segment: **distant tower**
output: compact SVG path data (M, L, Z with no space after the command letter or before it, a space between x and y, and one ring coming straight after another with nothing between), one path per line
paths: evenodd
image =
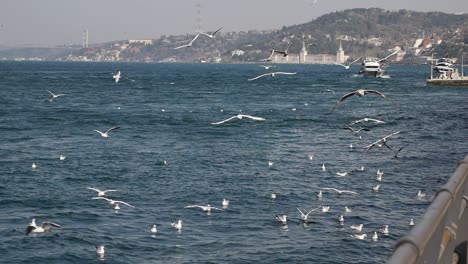
M303 46L300 52L299 57L299 63L306 63L306 59L308 54L307 51L306 44L305 46L305 42L303 39Z
M198 32L202 32L203 28L202 23L201 8L202 6L199 1L198 3L197 1L196 6L196 13L197 11L196 20L196 31Z
M83 32L82 41L83 39L82 47L84 48L88 48L88 29L85 29Z
M344 49L343 51L341 40L340 41L339 50L338 48L336 59L337 63L344 63L345 61Z

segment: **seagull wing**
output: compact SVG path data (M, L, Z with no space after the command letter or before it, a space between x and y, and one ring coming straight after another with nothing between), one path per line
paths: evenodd
M296 72L274 72L274 74L278 74L277 75L279 74L284 75L294 75L298 73Z
M45 90L53 97L57 96L56 95L50 91L49 90Z
M196 33L198 34L190 41L189 45L192 45L195 40L199 37L200 33Z
M242 115L242 117L250 118L250 119L262 121L266 120L265 118L252 116L250 115Z
M376 90L366 90L365 89L364 94L372 93L382 96L384 99L385 97L386 96L382 93Z
M189 47L189 45L187 44L183 45L182 45L178 47L174 48L175 49L179 49L187 47Z
M330 113L330 114L334 112L334 111L343 101L352 96L356 94L356 92L351 92L351 93L344 95L337 103L333 109Z
M205 206L195 205L189 205L187 206L183 207L185 208L202 208Z
M117 191L119 190L109 189L111 190L107 190L103 191L104 193Z
M212 123L210 124L216 125L224 123L229 121L235 118L237 118L237 116L233 116L229 118L218 122Z
M105 132L105 134L109 133L109 132L120 128L118 125L117 127L113 127L109 129Z
M271 73L266 73L261 75L260 75L253 78L248 79L248 81L252 81L263 77L271 75Z
M100 134L101 135L103 135L106 134L98 130L93 130L96 132Z
M306 215L298 208L296 209L300 212L303 217Z
M220 28L213 32L212 34L213 38L215 34L220 31L223 27L220 27Z
M85 187L88 189L93 190L97 192L101 192L102 191L96 188L90 187Z
M362 57L359 57L359 58L351 62L349 65L350 66L360 60Z
M357 196L358 193L353 191L343 190L340 192L345 193L356 194Z
M49 228L53 226L54 227L61 228L61 226L57 224L52 222L46 222L48 221L42 223L42 227L45 229L51 229Z
M381 63L379 62L384 62L390 57L396 54L397 53L399 52L397 51L394 52L384 58L379 60L378 62Z
M135 208L135 206L134 206L122 201L114 201L115 203L119 203L124 204L130 207Z
M332 63L335 65L341 66L345 68L349 68L347 66L339 63Z
M322 188L322 190L332 190L336 192L341 192L339 190L334 188L330 188L326 187L327 188Z
M27 235L33 231L33 230L37 228L34 226L29 225L26 230L25 236L26 235Z

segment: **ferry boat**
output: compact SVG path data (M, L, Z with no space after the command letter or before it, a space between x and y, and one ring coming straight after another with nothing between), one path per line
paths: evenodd
M396 51L382 59L369 57L365 58L362 64L360 69L359 74L362 74L367 77L378 77L382 76L384 72L384 68L382 65L383 61L384 62L390 57L399 52L397 51Z

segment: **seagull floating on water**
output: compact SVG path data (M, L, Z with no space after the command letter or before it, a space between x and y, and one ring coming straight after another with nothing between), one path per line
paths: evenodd
M364 240L366 237L367 239L367 234L352 234L354 235L349 235L352 237L357 239Z
M36 163L32 163L32 166L31 166L33 170L37 168L38 168L38 164L37 166Z
M333 109L330 113L333 113L336 108L344 101L348 98L355 95L361 97L368 94L376 94L384 98L385 98L385 95L382 93L376 90L371 90L359 89L355 91L354 91L343 96L337 103Z
M356 194L357 195L358 193L353 191L345 190L341 190L334 188L330 188L326 187L328 188L322 188L322 190L329 190L337 192L339 194L348 193L352 194Z
M308 154L308 158L309 160L313 160L315 156L315 154Z
M109 189L111 190L105 190L103 191L96 188L90 187L86 187L87 189L92 190L97 192L98 197L102 197L106 195L105 194L108 192L112 192L117 191L119 190Z
M362 57L359 57L359 58L351 62L350 64L346 65L339 63L333 63L333 64L341 66L345 68L345 69L349 69L351 65L360 60Z
M374 192L378 192L380 188L380 184L376 184L378 185L372 187L372 188Z
M345 208L345 212L348 213L352 212L352 210L346 206L343 208Z
M223 198L222 204L223 208L227 208L229 206L229 202L231 201L228 200Z
M62 161L66 159L66 156L62 155L60 155L59 157L59 161L60 160Z
M210 124L216 125L224 123L237 118L237 119L242 120L243 118L247 118L259 121L263 121L266 120L265 118L252 116L250 115L239 114L234 116L233 116L229 118L218 122L212 123Z
M317 194L317 198L320 199L323 197L322 191L320 190Z
M109 133L112 131L120 128L118 125L117 127L113 127L109 129L104 132L102 132L98 130L94 130L94 131L99 133L102 137L107 138L109 137Z
M276 218L277 221L283 224L287 224L287 215L279 215L277 214L275 218Z
M363 227L363 224L358 224L360 225L352 225L349 227L353 230L355 230L361 232Z
M317 208L315 209L310 210L307 214L305 214L298 208L297 208L301 215L301 220L303 221L307 221L308 217L309 214L314 211L318 209Z
M276 193L272 193L271 195L271 199L276 199L277 197Z
M253 78L248 79L248 81L252 81L260 78L268 76L275 77L277 75L294 75L298 73L295 72L270 72L272 73L268 73L262 74Z
M157 233L157 228L156 224L153 224L150 230L150 232L154 234Z
M178 47L177 47L173 49L178 49L192 47L193 44L195 40L199 37L200 33L197 33L197 34L188 44L182 45Z
M171 222L171 226L180 231L182 228L182 220L178 220L178 221L174 223L175 222Z
M322 171L326 171L326 169L325 164L322 164Z
M348 175L348 172L338 172L335 174L339 177L344 177Z
M388 235L389 233L388 225L384 225L380 230L380 232L384 234L384 235Z
M53 227L61 228L61 226L55 223L46 221L41 224L41 226L37 226L34 217L31 222L27 227L25 235L27 235L31 233L42 233L50 231L52 228Z
M426 193L425 193L420 190L419 189L417 196L418 198L422 198L426 197Z
M104 257L103 256L105 253L105 246L103 245L98 245L100 246L95 246L96 250L95 249L96 254L100 257Z
M372 237L373 242L374 241L377 241L378 239L377 231L376 233L374 230L374 233Z
M409 227L410 225L411 227L415 225L413 218L411 218L409 223Z
M329 212L330 208L330 206L322 206L322 212L324 213Z
M113 74L113 79L115 79L115 82L118 83L121 78L121 73L119 70L118 73L117 72L114 76Z
M49 102L51 102L55 99L61 96L63 96L66 94L55 94L48 90L46 90L51 96L49 98Z
M344 216L342 215L341 214L338 218L338 220L340 223L341 224L345 223L344 222Z

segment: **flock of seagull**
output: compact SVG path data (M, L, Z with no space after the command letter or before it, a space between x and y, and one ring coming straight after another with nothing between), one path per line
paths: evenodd
M115 189L103 190L93 187L85 187L97 193L91 200L104 201L115 210L120 210L120 206L124 205L131 208L136 208L129 203L119 200L115 200L107 197L107 193L112 192L119 192ZM369 129L362 126L370 123L378 125L386 123L384 121L371 118L365 118L353 121L344 127L352 132L357 137L361 131L368 131ZM375 90L358 89L358 90L347 93L340 98L330 113L331 114L345 101L355 96L360 97L373 94L386 99L386 96L382 92ZM398 148L391 147L388 143L390 138L401 133L397 131L378 139L364 148L369 151L375 147L385 147L393 152L395 159L405 146ZM34 217L26 229L26 235L34 233L43 233L51 231L54 228L62 228L59 224L47 221L38 226ZM203 205L190 205L183 207L189 209L199 209L208 214L210 214L212 210L223 211L227 209L229 205L229 200L225 199L221 202L222 208L214 207L209 204ZM238 114L217 122L212 122L211 125L220 125L235 120L249 119L255 121L265 121L265 118L246 114ZM323 192L333 192L339 195L359 195L356 191L348 190L343 190L331 187L324 187L319 190L316 197L320 201L323 197ZM300 214L300 221L303 223L311 223L309 216L312 212L319 210L323 213L328 213L330 210L330 206L322 206L307 211L303 211L299 208L297 208ZM191 47L201 34L212 39L223 28L219 28L211 34L199 32L189 43L179 46L173 49L179 49ZM273 72L266 73L247 80L252 81L268 76L273 77L277 75L292 75L297 74L294 72ZM383 225L381 229L373 231L372 240L378 241L378 231L384 235L389 235L389 225ZM108 129L103 132L96 129L94 131L104 138L109 138L111 132L115 131L121 127L115 126ZM344 226L345 219L344 215L353 211L349 208L345 207L343 213L337 216L337 222L342 226ZM285 225L290 221L287 215L283 214L276 214L275 219L280 224ZM175 229L181 232L183 225L183 220L179 219L170 224ZM95 251L98 256L103 257L105 253L105 245L96 245ZM265 61L269 61L274 54L279 54L288 55L289 44L285 51L271 50L271 56ZM350 236L356 239L363 240L367 238L367 233L352 233ZM51 102L66 94L56 94L48 90L45 90L50 94L49 101ZM349 225L352 232L362 232L364 225ZM376 181L381 182L382 180L383 172L377 169ZM336 172L337 177L345 177L350 175L352 172ZM156 224L152 224L149 232L155 235L158 231ZM113 77L117 84L121 78L121 73L119 70ZM373 192L378 192L381 185L378 184L372 187ZM427 195L421 191L417 195L418 198L423 198ZM276 66L263 65L259 65L267 70ZM347 65L340 65L347 68L360 59L360 58ZM277 199L277 193L271 193L271 199ZM327 171L325 164L322 164L321 171ZM409 227L414 225L414 220L410 218ZM314 154L309 154L308 158L314 161ZM323 91L335 94L335 92L330 89ZM39 166L33 162L32 168L35 169ZM60 155L60 160L64 160L66 156ZM363 171L365 167L361 167L356 171ZM273 162L269 161L269 167L273 166ZM354 148L351 143L350 148Z

